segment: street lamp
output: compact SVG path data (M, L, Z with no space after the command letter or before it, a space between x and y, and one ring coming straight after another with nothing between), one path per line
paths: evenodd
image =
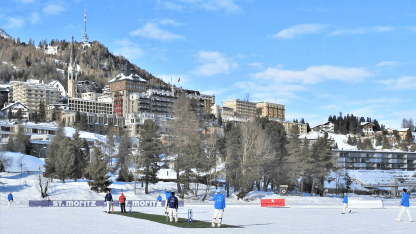
M46 149L46 147L44 147L40 149L38 153L38 158L40 158L40 154L43 149Z

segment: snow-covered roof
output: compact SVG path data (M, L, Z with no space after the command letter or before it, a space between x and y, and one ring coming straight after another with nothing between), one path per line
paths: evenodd
M405 132L409 130L409 128L400 128L396 131L403 132Z
M81 138L86 139L86 140L91 142L95 142L95 140L98 140L105 143L106 141L106 136L89 132L81 131L79 131L80 137ZM72 137L76 131L76 129L71 127L66 127L64 128L65 136L68 137Z
M131 74L127 76L126 77L123 73L119 73L118 75L109 81L109 83L114 82L117 80L131 80L143 82L147 82L147 81L138 75L136 74Z
M329 125L333 122L327 121L326 122L322 122L310 128L315 128L319 126L325 125Z
M3 111L4 111L10 108L11 108L16 105L20 105L25 108L29 111L29 108L24 104L20 102L13 102L15 103L10 103L0 110Z
M360 125L363 126L369 124L374 125L372 123L368 122L361 122Z

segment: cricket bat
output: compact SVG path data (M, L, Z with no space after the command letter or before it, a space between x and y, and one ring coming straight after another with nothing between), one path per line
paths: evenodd
M114 209L113 202L112 203L112 213L114 213Z
M166 218L166 222L168 222L168 214L167 210L165 210Z

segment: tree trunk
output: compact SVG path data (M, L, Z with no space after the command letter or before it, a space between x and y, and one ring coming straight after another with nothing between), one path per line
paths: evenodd
M261 190L260 183L260 182L259 180L255 181L256 185L256 186L259 192Z
M313 195L315 182L314 178L312 178L312 182L311 195Z
M148 194L148 190L149 176L148 177L149 169L149 164L146 168L145 183L146 183L145 190L145 194Z
M209 181L208 179L206 185L205 193L202 199L202 201L206 201L205 200L208 194L210 187L210 185L211 176L208 177L210 177Z
M263 189L266 193L267 191L268 185L270 184L271 180L272 179L267 179L267 183L265 179L264 181Z

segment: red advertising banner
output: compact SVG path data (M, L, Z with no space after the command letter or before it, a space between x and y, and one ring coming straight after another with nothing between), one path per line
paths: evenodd
M285 205L285 199L261 199L261 207L284 207Z

